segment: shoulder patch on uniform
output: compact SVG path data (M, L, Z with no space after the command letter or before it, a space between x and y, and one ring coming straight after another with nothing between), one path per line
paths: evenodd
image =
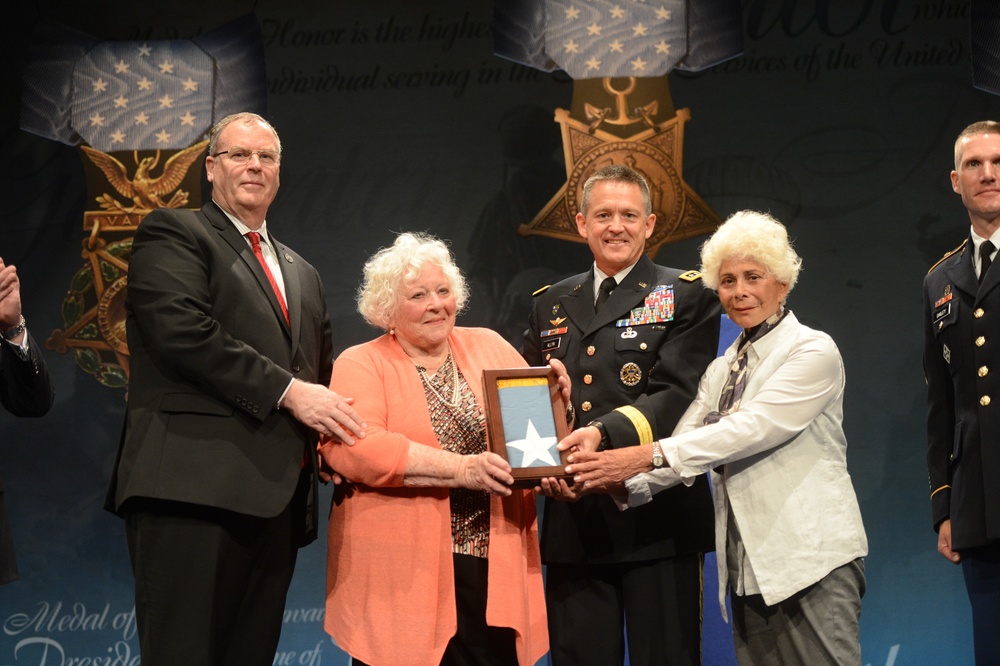
M952 250L948 252L932 266L928 269L928 274L930 273L938 266L947 259L964 248L968 242L969 239L965 239L959 246Z
M679 279L683 280L687 282L694 282L702 278L702 272L695 270L689 270L679 275Z
M534 297L538 296L548 290L551 286L552 285L547 285L537 290L532 293L532 297Z

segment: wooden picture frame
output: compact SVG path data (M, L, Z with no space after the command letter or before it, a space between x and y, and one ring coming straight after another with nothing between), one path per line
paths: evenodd
M547 366L539 367L484 370L483 377L489 449L511 463L514 487L531 488L539 484L541 479L550 477L572 479L565 472L565 457L555 449L555 445L569 434L566 413L567 408L557 381L555 371Z

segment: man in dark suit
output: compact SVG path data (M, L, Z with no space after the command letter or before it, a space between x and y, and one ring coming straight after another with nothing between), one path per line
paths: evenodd
M27 331L22 313L18 278L15 265L7 265L0 259L0 363L0 404L13 415L19 417L41 417L49 411L53 403L54 395L47 369L38 346ZM9 525L2 486L0 486L0 585L19 579L11 531Z
M320 276L305 260L269 235L264 218L278 188L281 147L277 133L261 116L240 113L221 120L210 132L206 169L213 200L200 211L161 209L150 212L136 231L129 268L126 319L130 358L130 380L126 420L107 505L124 517L134 577L141 659L144 666L270 666L278 643L285 599L298 549L316 538L317 440L321 434L352 444L365 427L346 399L327 389L332 369L331 329Z
M529 365L539 366L556 357L564 362L573 381L572 400L577 420L597 448L649 445L668 434L694 397L700 377L717 352L720 318L719 300L702 286L699 273L655 266L643 252L655 225L647 183L629 167L614 165L598 171L585 183L580 214L575 217L579 232L587 240L595 259L592 269L537 292L522 352ZM694 486L673 488L639 509L620 512L609 495L578 497L565 481L543 480L541 489L546 495L541 542L543 560L547 565L546 595L552 656L554 664L605 666L624 663L626 627L630 664L700 664L702 553L714 549L713 510L708 484L702 477Z
M1000 269L991 269L1000 241L1000 122L985 121L972 124L959 135L955 145L955 170L951 172L952 189L960 195L972 222L969 238L935 265L924 278L924 366L928 392L928 468L934 528L938 531L938 551L952 563L961 564L972 609L975 655L977 664L1000 664L1000 509Z

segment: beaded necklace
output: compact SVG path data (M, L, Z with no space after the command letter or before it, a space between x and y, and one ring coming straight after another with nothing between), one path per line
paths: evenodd
M431 391L435 395L447 406L453 408L457 407L460 399L459 392L459 374L449 347L448 355L445 361L444 365L451 364L451 400L446 399L444 395L440 392L431 380L426 371L422 366L415 364L423 382Z

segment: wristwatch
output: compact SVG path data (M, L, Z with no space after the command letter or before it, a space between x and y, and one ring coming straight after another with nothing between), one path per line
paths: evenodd
M659 469L665 466L665 459L659 441L654 441L652 444L652 464L655 469Z
M606 450L610 446L609 437L606 428L602 422L598 420L593 420L586 425L589 427L593 427L597 428L601 435L601 439L597 449L598 452Z
M9 329L3 330L0 334L6 340L12 340L22 333L25 329L26 325L25 320L22 313L20 316L18 324Z

